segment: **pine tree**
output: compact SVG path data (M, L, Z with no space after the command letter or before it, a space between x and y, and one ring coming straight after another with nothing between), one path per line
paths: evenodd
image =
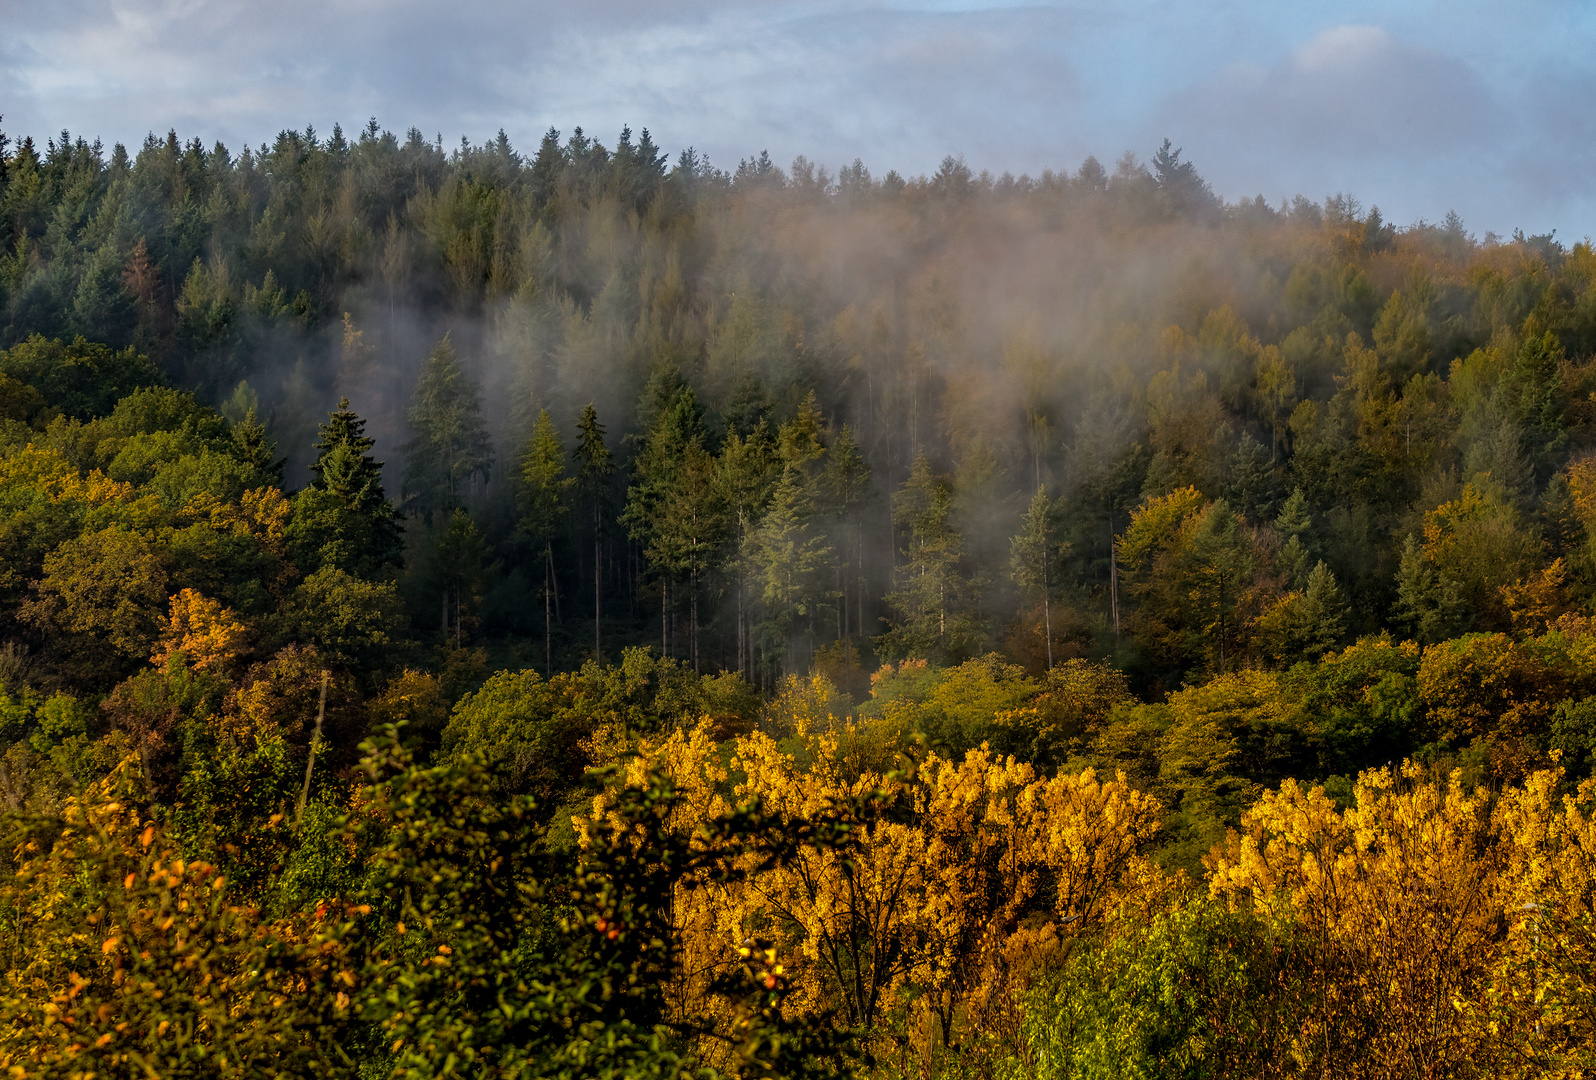
M628 488L626 506L621 519L633 539L641 544L650 569L661 585L662 651L669 653L669 598L674 584L686 581L689 607L689 660L697 666L697 612L699 580L720 544L725 525L715 478L714 458L705 447L707 430L693 390L680 381L671 367L652 383L642 411L654 416L634 463L634 480Z
M575 481L576 488L589 507L593 523L594 619L595 660L602 663L603 657L601 640L602 588L602 547L604 515L610 504L610 477L614 471L613 455L604 442L604 426L599 422L594 404L590 402L581 413L578 423L578 441L574 455L578 463L578 472Z
M1270 452L1248 431L1243 431L1230 461L1227 499L1246 520L1256 522L1269 519L1278 500L1278 482L1272 465Z
M786 656L786 669L794 668L792 649L795 627L800 619L811 618L830 597L823 583L832 551L814 521L815 509L811 485L798 465L790 464L783 469L767 509L752 537L750 559L755 571L758 616L754 636L764 648L766 670L773 676L778 674L774 658L778 651Z
M464 369L447 333L424 362L407 417L416 437L406 445L405 502L431 524L434 514L448 515L465 505L476 478L488 481L494 457L475 383Z
M565 451L548 412L541 409L521 459L517 533L533 551L541 550L544 563L545 648L547 673L552 677L551 598L557 604L558 592L556 574L552 551L552 542L567 511L566 496L576 480L566 475Z
M1398 595L1392 614L1393 621L1423 645L1438 642L1463 632L1468 621L1466 601L1458 584L1441 575L1422 547L1410 533L1405 542L1397 575Z
M240 421L232 426L231 432L236 457L254 470L265 483L279 487L282 482L282 471L285 460L275 458L276 445L267 437L265 426L258 418L255 408L251 404Z

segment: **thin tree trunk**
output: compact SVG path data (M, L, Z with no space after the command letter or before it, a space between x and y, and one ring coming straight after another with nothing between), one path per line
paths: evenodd
M546 561L548 569L548 576L553 595L554 609L554 619L563 623L563 618L558 587L558 577L552 557L552 547L551 543L546 542Z
M1112 617L1117 644L1120 634L1120 618L1117 579L1117 547L1115 540L1112 522L1112 513L1109 518L1111 572L1110 576Z
M316 725L310 745L306 772L302 790L296 810L295 824L296 828L300 825L310 790L316 753L319 747L324 722L327 693L330 674L324 670L322 680Z

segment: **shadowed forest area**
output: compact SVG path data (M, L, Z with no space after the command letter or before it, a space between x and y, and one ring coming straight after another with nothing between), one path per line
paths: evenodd
M1174 146L1038 177L991 176L951 157L929 178L750 157L729 170L626 129L613 144L551 130L534 153L387 133L374 120L355 137L289 131L253 150L150 137L134 154L72 137L0 142L0 795L8 863L0 893L0 1063L17 1075L989 1077L1582 1077L1596 1064L1596 251L1546 236L1473 236L1456 216L1398 227L1352 197L1225 203Z

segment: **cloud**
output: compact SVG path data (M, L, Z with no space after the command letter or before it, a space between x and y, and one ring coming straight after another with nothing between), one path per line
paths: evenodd
M238 145L270 140L281 127L360 125L372 114L389 127L482 141L503 127L519 147L530 148L545 129L581 126L608 141L627 122L674 151L692 144L724 166L767 147L780 162L800 153L834 167L860 156L875 171L929 172L948 152L995 171L1074 167L1089 153L1110 161L1129 146L1145 155L1169 134L1228 197L1264 190L1272 197L1351 190L1403 221L1465 207L1483 229L1548 218L1576 235L1596 225L1583 179L1596 161L1593 64L1570 44L1582 16L1557 3L1532 4L1509 19L1485 5L1410 9L1400 22L1362 12L1339 25L1308 25L1309 13L1256 1L1127 0L1108 6L1037 0L690 0L664 5L644 0L452 0L55 0L44 4L6 0L7 33L0 37L0 106L8 132L44 135L64 128L131 144L153 129Z
M1342 25L1321 30L1267 65L1235 64L1194 84L1171 91L1156 112L1161 131L1171 133L1220 192L1234 199L1260 190L1274 199L1302 193L1314 198L1341 191L1355 193L1396 221L1435 220L1454 208L1479 231L1542 230L1556 226L1575 239L1592 228L1595 206L1576 176L1596 160L1596 124L1588 106L1596 81L1590 75L1546 73L1523 84L1480 69L1476 64L1370 25Z

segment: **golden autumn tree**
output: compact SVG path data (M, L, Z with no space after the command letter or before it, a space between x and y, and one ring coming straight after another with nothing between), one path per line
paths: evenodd
M1596 1073L1596 781L1587 780L1574 793L1561 795L1560 771L1548 770L1532 774L1523 785L1505 790L1495 812L1506 886L1502 899L1506 935L1485 1001L1487 1033L1506 1048L1500 1076L1581 1077Z
M798 733L796 754L760 732L736 739L727 752L716 746L707 724L635 746L640 752L624 764L622 782L636 784L656 768L671 777L681 795L681 828L725 809L721 789L732 779L732 796L784 819L803 820L874 790L892 793L898 812L865 824L855 852L803 846L786 861L735 882L698 882L680 893L673 917L685 956L682 983L671 991L685 1009L705 986L737 962L734 945L752 935L771 939L795 982L789 1008L834 1015L840 1024L869 1032L876 1050L926 1054L990 1023L1009 1022L1012 978L1024 968L1027 954L1046 949L1095 925L1120 894L1147 876L1137 852L1158 828L1159 805L1118 778L1102 781L1091 771L1040 780L1031 767L981 747L955 763L932 754L898 772L851 772L848 745L864 738L855 724L820 734ZM616 799L613 789L595 797L593 818L605 819ZM594 758L618 757L616 746Z
M182 653L194 670L222 671L234 665L248 649L249 631L229 608L191 588L185 588L170 598L170 614L150 661L163 669L174 654Z
M1501 851L1494 845L1487 793L1465 791L1458 773L1433 783L1419 765L1406 764L1399 771L1373 770L1358 777L1353 808L1340 812L1320 788L1305 789L1293 780L1262 796L1244 818L1242 831L1209 857L1211 892L1251 906L1264 920L1295 923L1303 932L1311 963L1309 999L1296 1053L1314 1071L1352 1077L1401 1075L1419 1077L1489 1075L1488 1046L1480 1039L1475 1007L1488 980L1506 900Z

